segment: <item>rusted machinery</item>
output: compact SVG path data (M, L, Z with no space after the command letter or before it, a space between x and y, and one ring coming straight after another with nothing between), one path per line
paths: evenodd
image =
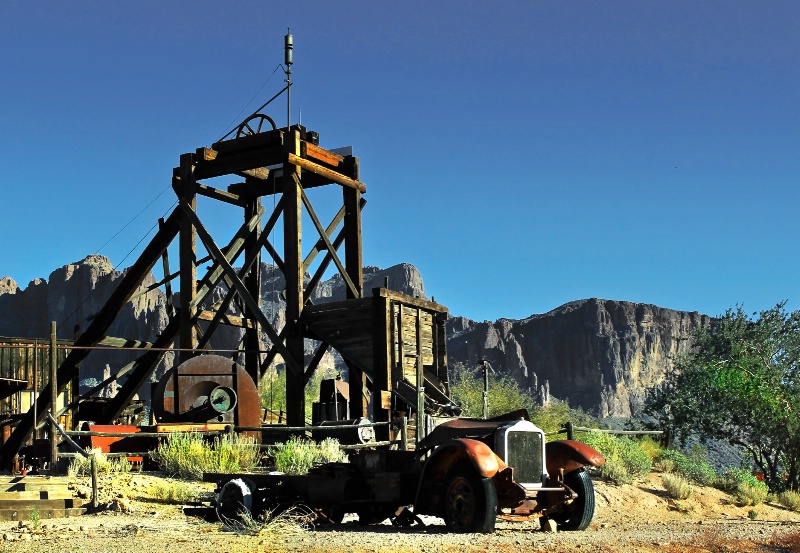
M217 355L202 355L190 359L165 374L155 386L152 402L153 415L158 423L184 422L197 423L214 422L246 427L258 427L261 423L260 398L255 384L245 369L230 359Z
M308 475L256 474L206 474L206 480L218 483L216 506L219 519L238 519L246 514L252 517L301 504L314 509L322 522L341 522L346 513L356 513L362 525L376 523L389 518L399 526L421 523L418 515L430 515L443 518L448 529L454 532L493 532L498 515L509 520L526 520L537 516L563 530L585 530L592 520L595 510L593 484L584 467L603 465L604 459L598 452L583 443L567 440L545 443L544 433L528 420L525 410L489 420L457 418L439 425L410 452L380 448L360 451L346 463L330 463L314 468Z

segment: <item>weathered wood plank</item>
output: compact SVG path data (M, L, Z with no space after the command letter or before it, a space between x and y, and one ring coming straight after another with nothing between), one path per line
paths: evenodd
M290 153L288 156L288 162L310 172L329 178L334 182L357 190L362 193L366 192L366 185L361 182L343 175L333 170Z
M242 328L253 328L254 326L253 322L248 319L223 313L219 317L219 323ZM206 310L200 310L197 314L197 319L208 321L213 321L219 312Z
M198 182L197 187L197 193L210 198L241 207L245 206L248 203L238 195L230 192L224 191Z
M311 158L334 167L338 166L344 161L344 157L340 155L325 149L319 146L309 142L303 141L301 144L301 148L305 150L306 157Z

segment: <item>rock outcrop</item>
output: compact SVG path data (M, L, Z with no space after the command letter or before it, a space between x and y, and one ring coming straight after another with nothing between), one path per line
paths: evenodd
M647 389L663 381L674 355L688 352L690 345L688 337L696 326L710 324L711 318L696 312L677 311L651 305L599 299L587 299L568 303L547 313L516 321L501 319L495 322L475 322L456 317L448 321L448 351L450 362L460 362L475 366L482 359L487 359L496 371L509 374L525 388L536 394L541 403L546 403L551 396L568 402L573 407L581 407L602 417L627 417L638 414L642 406Z

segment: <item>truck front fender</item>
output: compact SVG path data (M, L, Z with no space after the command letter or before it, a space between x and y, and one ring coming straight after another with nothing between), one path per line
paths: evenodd
M459 463L468 462L482 478L492 478L509 467L498 457L490 447L477 440L466 438L448 440L431 452L430 457L425 461L421 472L414 503L416 512L422 514L431 513L440 502L438 484L443 484L451 470Z
M551 479L555 479L562 469L565 474L587 465L594 466L602 466L605 462L605 458L596 450L590 446L581 442L573 440L558 440L545 443L546 461L546 467Z

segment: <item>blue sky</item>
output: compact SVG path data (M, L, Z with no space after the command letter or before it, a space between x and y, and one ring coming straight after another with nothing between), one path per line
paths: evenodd
M795 2L303 2L28 2L3 0L0 9L0 175L0 271L21 285L98 250L121 268L131 264L147 240L135 246L174 203L169 177L181 154L212 143L282 87L283 36L289 26L294 37L292 117L320 133L323 147L353 146L367 190L363 224L365 263L384 267L406 261L420 268L428 293L455 313L479 320L528 317L576 299L595 297L647 303L716 315L739 303L752 312L788 299L788 308L799 309L800 238L798 177L800 173L800 6ZM200 213L222 244L239 227L241 215L212 207ZM285 103L279 102L267 112L285 125Z

